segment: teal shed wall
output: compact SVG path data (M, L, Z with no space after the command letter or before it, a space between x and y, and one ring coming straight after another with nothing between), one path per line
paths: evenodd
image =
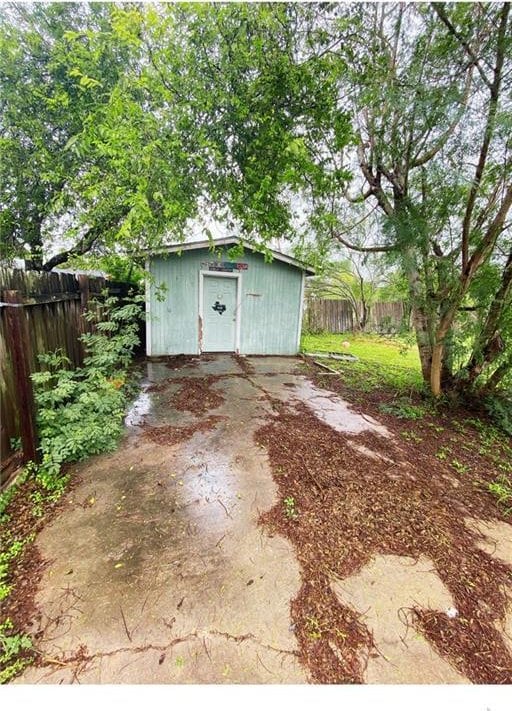
M240 354L291 355L297 353L303 294L302 285L304 272L299 268L276 259L266 263L262 254L247 252L241 257L237 257L236 261L247 263L248 269L241 272L240 309ZM213 253L206 249L194 249L162 256L154 256L149 259L149 269L153 279L147 290L147 307L148 315L147 336L147 355L197 354L201 352L199 329L200 297L200 273L204 262L230 260L225 249ZM156 297L156 292L160 284L167 286L161 302Z

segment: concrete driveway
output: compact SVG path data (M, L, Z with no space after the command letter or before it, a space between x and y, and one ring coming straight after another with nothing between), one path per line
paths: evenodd
M356 433L367 428L385 436L386 429L370 418L354 414L344 402L314 387L302 373L302 360L291 358L238 358L223 356L189 362L174 370L168 363L147 363L141 394L128 415L126 436L115 453L96 457L77 468L81 483L69 492L63 512L39 535L38 545L48 564L36 599L41 611L39 646L44 666L28 668L16 683L299 683L308 681L308 671L298 663L296 638L290 619L290 604L301 584L300 571L291 543L277 535L269 537L258 524L258 517L275 503L276 492L265 449L254 443L254 432L272 416L275 402L302 401L333 428ZM394 674L374 666L367 681L438 682L466 681L424 643L413 647L414 656L393 659ZM384 573L388 583L380 614L387 616L380 641L392 657L400 638L393 602L393 575L399 569L400 607L403 603L404 568L388 559ZM367 609L374 593L371 570L339 591L339 596ZM201 415L194 411L194 385L200 378L214 405ZM436 594L428 561L420 561L425 570L423 593ZM414 595L423 592L416 574ZM175 431L183 434L182 442L173 440ZM440 604L449 605L443 588ZM196 427L207 418L207 426Z

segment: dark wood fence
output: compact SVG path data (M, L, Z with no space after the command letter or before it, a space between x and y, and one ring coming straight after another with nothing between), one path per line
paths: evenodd
M107 289L110 295L126 296L131 285L106 280L102 278L66 273L42 273L0 268L0 485L4 483L18 465L33 458L35 441L32 394L29 374L43 368L38 359L39 354L60 350L71 360L71 368L82 365L84 355L80 336L95 326L84 318L84 314L90 307L90 300Z
M307 330L313 333L327 332L336 333L341 333L355 330L357 326L357 318L352 305L349 300L319 299L307 299L304 325ZM373 332L387 333L396 332L408 317L403 302L378 302L371 307L370 314L365 330Z

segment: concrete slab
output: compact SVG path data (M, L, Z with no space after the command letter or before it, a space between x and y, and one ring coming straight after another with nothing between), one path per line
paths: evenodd
M426 640L406 624L406 610L414 605L422 607L447 611L453 609L453 599L433 569L433 562L423 556L416 561L412 558L390 555L383 555L376 558L358 574L342 581L335 581L332 586L340 601L363 613L362 620L372 631L379 655L369 657L365 678L368 683L393 684L420 684L469 683L447 662L438 656Z
M257 375L262 374L276 375L280 376L287 373L295 374L300 372L304 365L303 361L294 357L276 356L249 356L244 359L253 373Z
M464 522L471 528L481 537L476 545L493 557L498 559L512 566L512 525L502 521L482 521L472 518L466 518ZM504 639L512 654L512 603L508 608L507 613L504 620L496 623L497 628L503 636ZM512 584L511 586L511 598L512 596Z
M301 372L302 361L289 358L246 358L246 364L230 356L221 355L173 370L165 363L148 363L141 391L127 416L126 436L115 453L92 458L76 469L82 481L68 496L63 512L37 536L42 556L49 562L36 597L42 614L38 644L45 660L43 667L26 669L16 683L305 683L309 673L298 664L296 639L291 626L289 606L301 584L299 567L291 543L278 536L268 537L258 525L259 515L275 504L276 491L265 450L255 444L254 432L274 414L271 399L304 404L334 429L349 434L368 430L387 437L389 433L377 421L352 412L350 405L327 390L313 386ZM373 683L454 683L466 681L432 650L425 640L408 632L398 614L400 608L417 604L446 610L454 604L428 561L381 555L355 577L332 585L341 601L354 607L373 630L381 656L370 660L365 681ZM207 375L220 376L210 385L221 393L225 402L206 414L220 417L209 431L197 432L187 441L173 445L157 444L144 436L145 425L187 425L198 420L192 413L176 411L169 402L183 377L201 378Z
M481 538L477 543L479 547L490 555L512 565L512 525L502 521L481 521L477 519L466 518L465 520L467 525L478 533Z
M289 603L300 586L299 569L290 543L279 537L268 538L256 524L260 513L274 505L275 489L264 450L253 443L253 434L270 411L270 405L259 398L259 389L241 375L236 363L221 357L189 372L191 378L214 372L228 376L214 383L226 399L222 406L207 413L225 417L210 431L196 433L188 442L170 447L152 443L143 437L142 417L154 423L191 421L188 413L169 413L165 402L173 386L141 398L131 413L126 438L116 453L93 458L78 469L83 482L69 495L65 511L39 535L38 544L45 559L50 561L38 594L44 632L39 644L48 662L43 668L28 668L17 683L59 683L78 679L82 683L189 683L301 683L308 678L296 659L296 640L290 628ZM149 364L147 381L161 382L173 375L164 364ZM63 654L76 659L63 666L52 661Z

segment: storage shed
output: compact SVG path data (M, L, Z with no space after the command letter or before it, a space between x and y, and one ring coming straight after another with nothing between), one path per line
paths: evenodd
M225 352L260 355L293 355L299 351L305 276L315 274L311 268L286 255L271 250L272 261L266 261L264 255L244 244L236 237L209 241L171 245L149 255L145 267L151 276L146 283L147 339L147 356ZM243 256L231 259L228 253L231 247L243 244Z

